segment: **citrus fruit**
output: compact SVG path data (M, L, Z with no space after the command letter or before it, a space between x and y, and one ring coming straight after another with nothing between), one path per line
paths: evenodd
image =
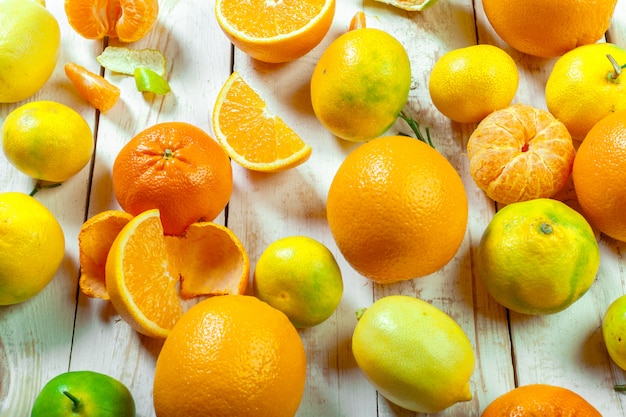
M20 303L29 299L41 291L52 280L59 268L64 257L65 245L64 233L60 225L50 210L34 198L28 195L17 192L2 192L0 196L0 249L0 305L10 305Z
M485 192L490 199L505 204L539 198L548 198L553 196L564 187L570 176L576 152L570 135L565 126L547 111L523 104L516 104L494 112L481 121L468 140L467 153L470 164L470 173L477 186Z
M578 394L566 388L562 387L544 384L529 384L514 389L502 395L491 402L481 415L481 417L523 417L546 416L601 417L600 412L593 406Z
M393 295L381 298L363 312L358 312L358 321L353 333L352 342L352 350L357 364L369 380L385 398L406 409L422 413L434 413L445 409L458 402L472 400L469 381L474 370L475 358L471 343L461 327L447 314L427 302L410 296Z
M567 127L572 137L582 141L593 125L606 116L616 111L626 108L626 88L622 81L626 74L620 77L607 55L611 56L619 66L626 64L626 50L618 46L607 43L600 43L577 47L560 57L556 62L547 81L545 89L547 108L553 115ZM622 68L617 68L620 73Z
M335 0L307 0L303 1L291 0L277 1L251 0L244 2L237 0L216 0L214 8L215 16L220 27L234 45L252 58L269 63L281 63L294 60L304 55L320 43L330 28L335 12Z
M63 182L78 173L90 161L94 148L94 138L90 127L82 116L71 108L63 104L51 101L34 101L25 104L13 110L6 118L2 126L3 150L8 160L20 171L33 178L53 182Z
M341 35L328 46L316 64L310 83L311 101L314 112L320 123L334 135L342 139L359 142L371 140L385 133L396 120L401 110L407 102L411 79L410 61L403 45L389 33L375 28L358 27Z
M64 69L66 75L74 85L81 96L91 104L95 108L102 112L106 112L112 108L116 103L120 95L120 91L118 87L112 84L103 77L90 71L75 63L71 62L65 64Z
M123 42L133 42L142 38L150 31L157 19L159 7L158 0L65 0L64 8L70 25L80 35L88 39L116 38Z
M105 270L106 288L113 306L122 319L138 332L154 338L165 338L183 313L181 298L204 295L239 294L245 292L249 276L249 259L238 238L228 229L223 226L207 222L191 224L185 236L164 236L158 209L152 209L137 215L124 226L111 245L106 257ZM180 295L178 292L180 280Z
M478 247L476 263L478 274L491 296L502 305L519 313L536 315L557 313L567 308L585 294L592 284L598 270L600 258L599 248L592 229L582 215L562 202L551 199L534 199L508 205L496 213L483 233Z
M176 235L183 234L187 226L200 220L211 221L224 209L230 198L232 191L232 170L228 156L216 141L200 128L184 122L162 122L147 128L136 135L119 151L113 166L113 187L116 198L123 210L135 215L156 208L160 210L165 234Z
M2 0L0 4L0 103L11 103L23 100L33 95L48 81L54 70L58 59L60 47L60 27L55 17L39 1L9 0Z
M626 370L626 295L622 295L614 300L605 311L602 323L602 333L604 342L611 359L622 369Z
M621 110L605 117L596 124L587 135L578 149L574 163L572 177L578 201L587 220L604 234L618 240L626 242L626 190L623 185L626 181L626 110Z
M112 243L123 228L134 216L121 210L106 210L95 215L83 223L78 233L80 271L79 286L82 292L89 297L108 300L109 296L106 288L105 271L106 259Z
M47 382L35 400L30 417L60 417L77 416L100 417L136 417L135 401L129 389L120 381L108 375L97 372L84 370L67 372L58 375Z
M259 258L255 268L253 282L255 296L283 312L298 329L318 325L330 317L338 307L343 293L343 283L340 269L332 253L326 246L312 238L304 236L290 236L279 239L268 245Z
M158 94L168 94L171 90L168 81L163 77L149 68L139 67L135 69L134 76L136 86L138 91L142 92Z
M388 4L401 9L411 11L421 11L426 9L436 4L438 0L376 0L382 3Z
M306 359L304 347L297 331L284 314L254 297L242 295L226 295L210 298L200 302L185 313L165 341L157 359L153 387L154 408L157 417L187 416L242 417L256 416L279 417L294 417L303 395L306 375Z
M419 140L402 136L384 136L361 145L349 154L336 172L329 189L326 208L329 225L337 246L345 258L356 271L378 283L388 283L420 277L437 271L454 257L464 238L468 219L468 204L463 183L454 168L439 152Z
M444 115L454 121L462 123L472 123L481 121L484 117L496 110L509 106L517 91L519 80L519 75L515 61L503 50L493 45L475 45L467 47L460 48L447 52L436 61L430 73L428 89L431 99L436 108Z
M266 103L243 79L235 70L223 85L214 105L212 116L213 128L218 141L232 159L242 166L251 170L266 172L277 172L292 168L305 162L310 157L312 149L281 118L271 113L268 109Z
M576 47L582 45L595 43L603 36L609 27L617 0L515 0L504 2L500 0L483 0L483 6L485 14L496 33L508 44L519 51L539 57L547 58L559 56Z

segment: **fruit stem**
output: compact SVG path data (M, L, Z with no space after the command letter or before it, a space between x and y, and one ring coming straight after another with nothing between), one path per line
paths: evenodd
M614 390L619 392L623 392L626 391L626 384L617 384L615 385L614 386Z
M361 308L356 311L356 317L357 321L360 320L360 319L367 309L366 307L362 308Z
M82 403L79 398L73 395L69 392L65 390L64 389L63 394L71 400L73 404L72 409L73 412L79 412L82 407Z
M416 135L417 139L428 144L432 147L435 148L431 140L430 131L429 127L425 127L426 138L422 135L419 123L413 119L410 115L406 114L405 111L401 111L398 117L405 121L413 131Z
M617 83L618 82L618 78L621 74L622 73L622 69L626 68L626 64L620 66L614 58L609 54L606 54L607 57L611 63L613 67L614 71L610 72L607 74L607 78L609 81Z
M62 183L60 182L43 185L42 181L38 180L35 185L33 189L29 194L30 197L34 196L38 191L43 189L54 188L62 185Z

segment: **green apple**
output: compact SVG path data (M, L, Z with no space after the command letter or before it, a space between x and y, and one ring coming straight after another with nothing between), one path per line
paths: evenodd
M604 341L609 354L612 360L621 368L626 370L626 294L613 301L606 311L602 323L602 332Z
M91 371L74 371L61 374L48 381L36 399L30 417L136 417L135 403L131 393L123 383L107 375Z

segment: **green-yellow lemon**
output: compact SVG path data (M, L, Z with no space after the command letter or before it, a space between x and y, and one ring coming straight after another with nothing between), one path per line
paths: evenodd
M602 329L603 339L608 352L612 360L622 369L626 370L626 295L622 295L613 301L609 306L605 312L602 323Z

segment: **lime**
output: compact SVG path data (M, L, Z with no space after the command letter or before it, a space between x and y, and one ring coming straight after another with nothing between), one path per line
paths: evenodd
M474 370L475 358L471 343L461 327L447 314L425 301L409 296L393 295L381 298L363 312L357 312L358 321L352 337L352 349L356 362L369 380L383 396L392 402L406 409L422 413L436 413L458 402L469 401L472 397L469 380Z
M606 311L603 318L602 325L602 332L604 341L608 352L612 360L622 369L626 370L626 295L622 295L613 301Z
M135 69L134 77L137 89L141 92L146 92L158 94L166 94L171 91L170 87L166 79L149 68L139 67Z
M270 244L261 255L257 263L254 273L253 285L255 295L275 308L283 312L298 329L318 325L330 317L339 305L343 292L343 283L340 269L331 251L321 243L311 238L304 236L292 236L280 239Z

